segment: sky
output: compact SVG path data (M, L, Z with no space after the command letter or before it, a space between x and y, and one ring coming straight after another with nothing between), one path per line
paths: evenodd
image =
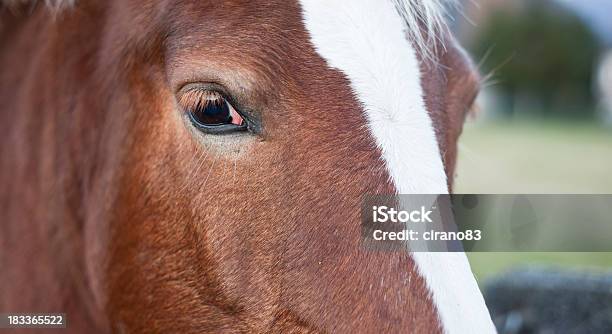
M612 46L612 0L556 0L573 10L587 22L600 37L602 40L610 46Z

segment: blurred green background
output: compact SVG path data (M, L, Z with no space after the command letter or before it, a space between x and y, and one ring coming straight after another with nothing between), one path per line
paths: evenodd
M483 89L478 101L479 109L466 124L459 145L459 157L455 186L456 193L513 194L571 194L612 194L612 22L605 13L612 13L612 1L606 0L571 1L567 0L469 0L450 14L453 18L451 28L471 54L483 77ZM469 257L475 273L480 282L516 266L527 265L551 266L584 270L612 270L612 253L470 253Z

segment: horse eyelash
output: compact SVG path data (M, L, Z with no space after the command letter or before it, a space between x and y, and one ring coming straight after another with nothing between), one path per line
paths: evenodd
M218 104L226 103L225 99L220 93L213 91L195 88L188 90L181 95L178 102L186 110L196 110L206 108L209 104L213 103Z

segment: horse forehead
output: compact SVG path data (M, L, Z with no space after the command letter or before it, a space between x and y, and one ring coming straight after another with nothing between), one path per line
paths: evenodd
M392 1L359 0L348 3L344 1L301 0L304 21L315 49L330 67L340 71L346 76L356 97L363 108L369 130L383 154L382 158L399 193L444 193L448 191L445 173L433 125L426 108L421 83L421 72L417 52L407 37L406 25Z

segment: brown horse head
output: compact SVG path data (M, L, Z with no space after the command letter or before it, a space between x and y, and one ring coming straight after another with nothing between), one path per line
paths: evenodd
M73 331L162 332L365 332L491 332L493 327L464 255L368 251L360 246L360 204L364 194L447 193L452 182L457 142L465 115L477 92L477 79L467 59L442 24L437 0L267 0L263 1L79 0L72 5L50 10L42 5L20 2L2 7L0 19L0 121L2 140L0 180L7 190L0 195L2 210L1 264L7 271L0 275L1 286L14 288L0 292L0 312L66 312Z

